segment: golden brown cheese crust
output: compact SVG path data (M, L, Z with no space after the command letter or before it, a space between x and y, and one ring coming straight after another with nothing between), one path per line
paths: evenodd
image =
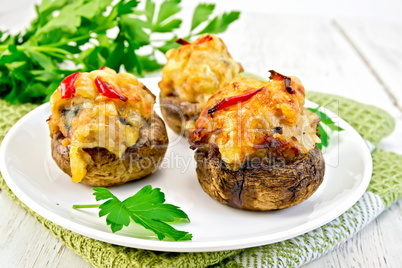
M60 86L51 96L50 103L52 113L48 122L52 138L60 132L65 138L62 142L64 146L70 145L70 153L72 176L73 182L80 182L86 173L86 167L91 163L92 159L82 148L103 147L120 158L125 150L137 142L139 135L139 131L144 122L151 116L155 98L135 76L125 73L117 74L113 69L105 68L88 73L80 73L74 84L76 93L70 98L62 98ZM126 97L126 101L119 99L109 98L100 93L94 81L98 77L109 84L116 91Z
M271 157L283 157L289 160L302 155L314 148L316 143L320 141L316 133L319 117L315 114L304 108L304 88L299 79L295 77L290 77L289 85L293 92L287 90L284 80L276 78L266 82L251 78L246 78L238 76L233 79L224 83L219 91L209 99L193 129L190 132L190 139L194 147L208 147L217 146L224 162L233 165L238 168L250 157L270 154ZM209 114L208 111L226 98L237 96L258 90L262 89L248 100L214 112Z
M196 41L185 44L178 48L169 50L166 54L167 62L162 71L162 79L159 83L162 97L175 96L181 100L195 103L199 103L200 107L203 107L207 100L212 94L216 93L223 82L231 79L243 70L242 66L232 58L221 38L211 35L202 35Z

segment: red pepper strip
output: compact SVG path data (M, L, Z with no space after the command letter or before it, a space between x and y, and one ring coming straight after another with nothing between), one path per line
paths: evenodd
M270 74L270 79L275 80L284 80L285 82L285 87L288 93L293 94L294 92L294 91L290 86L291 78L288 77L277 72L273 70L269 70Z
M75 87L75 83L77 79L80 72L76 72L76 73L71 74L65 78L63 80L60 84L61 94L61 98L64 99L73 97L76 91Z
M95 80L95 84L101 94L109 98L112 98L119 99L125 102L126 100L127 102L127 98L114 89L106 82L102 80L98 77L96 77Z
M217 111L234 105L238 103L243 102L248 100L262 90L265 87L262 87L256 90L241 95L229 97L230 98L225 98L213 107L208 110L208 114L211 114Z
M108 66L103 66L99 68L99 70L103 70Z
M180 38L175 41L175 42L181 45L187 45L191 43L181 38Z

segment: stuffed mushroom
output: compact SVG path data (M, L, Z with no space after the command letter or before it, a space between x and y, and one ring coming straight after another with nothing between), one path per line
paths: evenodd
M51 97L50 104L52 113L48 120L51 138L51 146L52 156L58 166L66 173L71 176L73 182L96 186L109 186L122 184L129 181L141 178L155 171L161 162L167 149L168 139L164 122L153 110L155 96L133 75L126 73L117 73L111 69L106 67L87 73L75 73L65 78Z
M323 155L316 145L321 140L317 134L317 125L320 119L317 115L304 108L305 96L304 88L299 79L295 77L287 77L271 70L270 80L266 82L255 79L238 76L222 85L221 89L209 99L194 127L189 134L189 139L195 152L197 177L204 191L212 197L223 204L242 209L264 211L282 209L295 205L309 198L317 189L323 180L325 169Z
M231 79L244 70L242 66L231 57L222 39L213 35L206 34L201 36L193 42L188 42L182 39L176 41L182 45L177 49L171 49L166 54L167 62L162 71L162 79L159 83L160 93L161 112L168 126L177 133L187 136L189 128L193 126L195 121L199 116L209 97L216 93L223 82Z

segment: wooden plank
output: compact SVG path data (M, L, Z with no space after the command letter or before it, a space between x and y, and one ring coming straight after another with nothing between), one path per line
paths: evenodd
M350 19L337 19L335 24L355 51L366 64L378 82L391 97L391 100L401 108L402 98L402 90L399 86L402 80L400 75L402 70L402 40L401 36L402 24L398 22L392 22ZM402 200L399 201L377 218L363 230L331 253L305 266L307 267L400 267L402 260L402 247L400 241L402 241ZM400 142L400 136L402 132L402 119L399 113L394 113L398 118L396 130L391 136L387 138L380 144L381 148L402 154L402 142Z
M307 90L318 91L342 95L366 103L376 105L398 116L400 112L393 106L393 101L384 91L382 86L375 77L357 52L351 47L349 43L330 20L312 17L268 15L255 13L244 13L239 22L230 27L230 31L226 32L222 36L227 45L232 56L243 64L246 71L257 73L264 77L268 76L268 70L273 69L286 75L294 75L299 77Z
M395 101L402 111L402 21L388 21L380 20L343 18L336 20L336 24L346 37L359 52L374 74L380 82L394 97Z
M305 268L326 267L341 267L350 268L359 267L372 268L383 267L396 268L401 267L402 259L400 252L402 252L402 233L400 227L402 224L402 200L400 200L384 212L355 236L351 238L346 242L342 244L332 252L306 265Z
M66 245L55 237L51 232L46 229L29 214L9 198L4 192L0 192L0 209L1 213L0 222L0 267L58 267L62 268L75 267L93 267L72 250L66 247Z
M398 111L393 105L392 99L384 92L383 87L356 51L338 30L329 20L307 17L274 16L259 14L248 14L244 13L241 20L231 27L229 32L222 35L232 54L236 59L242 62L246 70L267 76L267 70L274 69L285 74L298 76L304 84L307 90L314 90L344 95L360 101L377 105L397 115ZM0 219L0 261L8 267L48 267L90 267L87 263L72 251L68 249L29 215L10 200L4 194L0 192L0 209L3 213ZM338 249L323 258L312 263L310 267L352 267L350 263L351 259L356 260L351 263L359 267L371 267L375 264L381 265L385 263L387 267L397 267L401 262L399 255L394 253L400 239L395 233L402 233L401 226L401 201L387 211L361 232Z
M7 267L58 267L62 268L73 267L93 267L83 259L68 248L21 208L17 205L4 194L0 192L0 210L3 214L0 218L0 258ZM395 226L402 226L402 199L355 236L327 255L306 265L305 268L324 267L344 267L348 268L357 267L393 267L397 268L402 261L400 254L402 251L402 231L395 231Z

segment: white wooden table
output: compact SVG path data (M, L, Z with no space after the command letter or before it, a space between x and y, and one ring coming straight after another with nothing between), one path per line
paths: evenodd
M402 154L402 21L375 20L371 19L331 18L302 15L275 15L254 12L242 12L241 20L231 26L227 32L221 35L234 58L241 62L247 71L268 76L267 70L274 69L285 74L298 76L307 90L312 90L343 95L365 103L374 104L392 113L397 120L397 130L381 143L381 147ZM0 267L92 267L88 263L68 248L21 208L0 191ZM398 201L358 234L324 257L306 265L306 267L402 267L402 200ZM0 5L0 26L21 24L21 14L32 14L23 10L5 16Z

